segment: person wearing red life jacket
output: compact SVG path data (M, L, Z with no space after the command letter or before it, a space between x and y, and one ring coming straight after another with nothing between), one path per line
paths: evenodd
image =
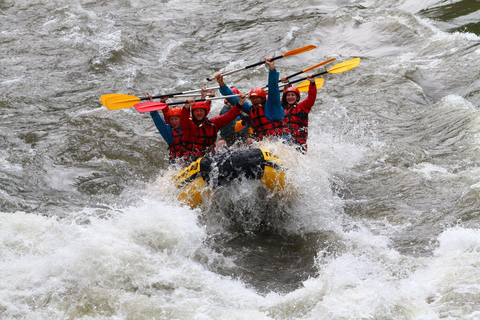
M182 130L180 125L181 107L163 108L164 119L161 118L158 111L149 112L158 130L164 139L167 143L169 148L169 154L170 162L174 163L175 161L183 156ZM169 97L162 99L162 102L165 102Z
M292 141L298 150L303 153L306 153L307 149L308 127L308 116L315 102L317 94L317 89L315 81L311 74L306 76L310 83L308 90L308 97L300 103L300 91L295 87L287 87L284 91L282 98L282 107L284 108L285 116L283 120L283 124L289 131L292 137ZM285 76L281 78L282 82L288 83Z
M281 105L278 83L279 74L275 67L274 61L271 61L271 58L266 58L265 61L269 68L268 87L268 99L266 92L260 88L252 89L249 95L249 98L252 104L249 110L249 126L253 129L255 140L259 141L267 137L280 137L289 140L290 136L288 128L284 127L283 119L284 117L284 111Z
M181 113L180 122L183 132L184 157L188 160L192 161L203 156L214 153L216 139L218 131L237 118L244 105L238 103L225 114L209 119L207 116L210 110L211 101L199 102L195 102L194 99L189 99L183 108ZM213 90L202 90L202 98L204 98L209 91L211 96L214 95ZM245 95L241 92L240 101L245 100Z

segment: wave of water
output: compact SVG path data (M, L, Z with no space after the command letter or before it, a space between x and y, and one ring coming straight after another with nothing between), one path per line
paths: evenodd
M411 318L434 319L445 317L473 319L477 317L479 242L479 231L458 227L446 229L437 239L439 244L432 257L415 257L404 255L393 249L387 237L376 236L364 228L344 232L331 244L336 250L327 247L317 253L316 263L318 275L303 282L302 287L285 295L271 292L265 296L260 295L240 281L228 276L221 276L208 270L213 265L219 269L232 267L232 261L223 254L216 253L203 244L206 237L204 230L198 226L195 212L153 201L140 206L112 211L112 218L105 220L90 216L86 225L86 212L81 218L83 224L74 221L60 220L18 212L2 215L2 277L1 306L3 317L31 319L46 318L203 318L307 319L350 318Z

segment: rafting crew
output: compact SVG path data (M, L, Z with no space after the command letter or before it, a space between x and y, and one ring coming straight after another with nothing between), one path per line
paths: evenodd
M243 107L243 102L246 98L244 94L240 93L239 101L242 101L242 104L236 104L225 114L209 119L207 116L210 111L211 105L211 101L197 102L193 99L188 99L182 110L180 122L183 132L183 143L184 151L183 156L185 160L192 161L200 157L215 153L215 143L217 139L217 132L230 123L239 116L240 112ZM214 96L213 90L209 90L203 89L201 95L203 100L207 94Z
M253 132L252 138L257 141L261 141L266 137L279 137L290 141L291 136L287 127L285 127L283 120L285 114L281 104L279 88L278 86L279 74L275 67L274 61L270 58L265 58L265 62L269 68L268 83L268 98L266 91L261 88L255 88L250 91L249 96L250 102L244 101L244 107L242 111L246 114L242 119L252 128ZM221 73L217 73L215 77L220 86L220 92L224 95L234 94L233 92L224 82ZM238 99L230 98L227 100L232 104L237 103ZM250 142L247 140L247 144Z
M158 111L151 111L150 114L153 120L156 127L168 145L169 151L169 158L171 163L173 163L177 160L183 156L183 150L184 152L182 137L183 135L180 123L180 118L182 109L179 107L174 107L170 108L164 108L162 111L164 115L164 119L163 120ZM161 98L161 102L165 103L168 97Z
M300 102L300 92L298 88L290 86L286 87L283 94L281 102L285 113L285 116L283 120L283 126L288 129L291 135L293 143L300 152L306 153L307 149L308 127L308 117L317 97L317 88L315 78L310 74L306 76L310 83L308 90L308 94L307 98ZM281 81L288 84L287 77L282 77Z
M315 80L311 74L306 77L310 82L307 98L300 103L300 92L297 88L289 86L284 90L281 100L278 83L279 73L275 68L275 63L269 58L265 58L265 64L269 67L268 82L268 93L261 88L255 88L250 91L247 101L245 96L227 98L219 116L210 119L207 117L211 108L211 101L197 102L193 99L189 99L183 108L176 107L163 110L165 122L156 111L150 112L157 128L169 146L171 163L181 158L183 162L189 162L210 154L214 154L216 150L238 143L249 145L254 141L260 141L266 138L282 138L283 142L295 145L296 149L303 153L307 152L308 124L308 115L316 100L317 90ZM225 96L239 94L239 89L227 87L220 72L214 76L219 85L220 93ZM214 96L213 90L203 89L200 97L204 99L207 95ZM288 80L284 76L281 81L288 84ZM217 143L217 133L220 137Z
M341 73L354 68L360 64L360 57L342 62L327 70L305 78L293 80L292 84L306 79L308 80L295 87L288 86L280 99L279 81L289 84L287 79L308 71L335 60L334 57L279 80L279 74L275 67L274 60L316 49L312 44L286 52L280 56L267 58L263 61L235 70L224 73L230 74L264 64L268 65L268 92L262 88L255 88L248 94L249 102L242 92L240 99L235 88L231 89L224 83L222 74L218 73L212 78L207 78L208 82L216 78L221 93L231 97L206 98L205 89L202 89L201 99L176 102L171 104L186 104L181 111L177 108L165 109L166 105L163 100L159 103L153 102L153 99L161 98L168 95L148 96L142 98L131 95L117 94L108 94L100 96L102 104L111 110L133 107L141 113L152 111L151 115L159 131L169 147L171 161L182 159L183 165L193 159L214 153L221 146L226 146L243 142L247 145L254 141L261 141L266 138L273 141L278 141L295 146L300 152L307 153L309 114L315 102L318 88L323 86L324 80L313 78L327 73L334 74ZM219 116L211 119L207 118L211 105L210 100L225 99L225 104ZM186 97L190 94L201 90L192 90L168 94L169 97ZM300 93L308 90L308 95L304 101L300 101ZM155 110L162 110L165 115L163 120ZM217 133L220 133L220 139L216 149ZM150 103L138 103L149 98ZM180 112L180 123L178 126L178 116Z

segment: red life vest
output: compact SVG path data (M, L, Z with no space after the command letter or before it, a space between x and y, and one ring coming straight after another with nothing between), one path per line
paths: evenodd
M308 113L299 111L296 104L285 109L285 116L283 120L284 126L288 128L292 136L292 141L297 144L301 146L306 151L307 147L308 129Z
M193 158L197 157L201 157L210 152L214 149L215 143L217 138L217 134L218 130L214 123L207 119L205 119L196 129L192 134L194 137L194 141L183 141L184 151L184 155Z
M283 120L269 120L265 117L264 110L264 105L259 104L251 107L249 117L250 125L254 132L257 141L261 140L266 136L278 136L284 133L288 132L288 128L284 126Z
M169 145L170 157L170 159L175 159L181 157L183 154L184 150L182 142L182 138L183 134L180 128L172 128L173 139L173 143Z

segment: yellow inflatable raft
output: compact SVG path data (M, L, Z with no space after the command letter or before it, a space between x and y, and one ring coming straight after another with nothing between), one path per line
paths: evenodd
M286 187L285 166L280 160L269 152L259 148L254 148L238 151L229 151L219 155L200 158L173 177L174 185L181 191L177 199L193 208L202 204L204 197L209 195L210 190L226 185L233 180L242 178L260 180L266 187L272 191L284 191Z

